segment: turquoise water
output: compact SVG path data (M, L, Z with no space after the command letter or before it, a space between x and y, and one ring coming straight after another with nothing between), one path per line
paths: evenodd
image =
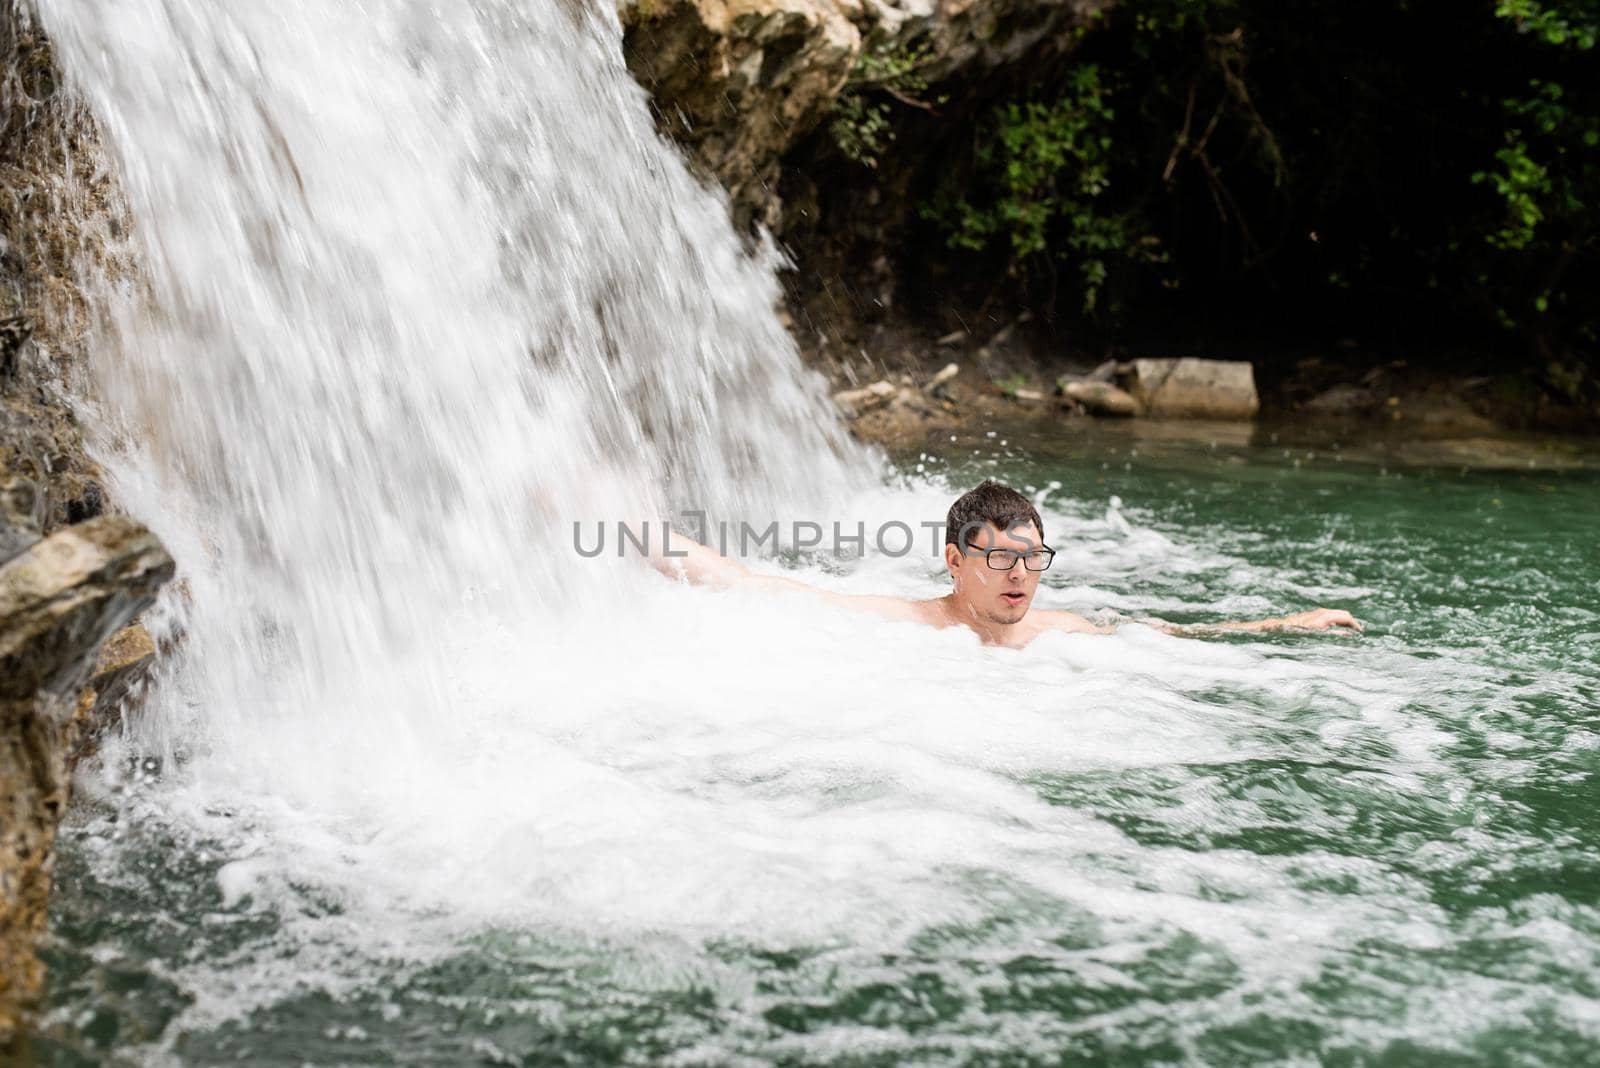
M957 649L884 630L886 672L950 670L943 657L1028 713L1017 729L1066 729L1032 754L1008 751L1009 727L941 735L940 746L972 750L934 767L968 797L1019 795L978 828L971 867L946 862L874 885L870 855L831 883L824 853L803 853L810 895L837 900L841 918L800 939L776 925L588 927L514 915L460 923L434 898L377 938L361 883L285 870L275 893L239 889L237 861L257 826L227 807L180 819L165 792L172 771L124 752L121 774L88 777L63 835L50 950L50 1017L32 1052L40 1063L327 1064L1094 1064L1575 1065L1600 1060L1600 735L1600 475L1574 454L1501 454L1505 470L1466 469L1457 454L1411 457L1305 445L1163 441L1113 434L1039 441L982 438L900 463L925 470L893 493L929 506L983 474L1046 491L1047 539L1063 550L1040 598L1052 605L1184 621L1267 615L1322 603L1349 608L1369 624L1365 637L1244 637L1200 644L1133 631L1011 654ZM640 753L681 751L669 728L633 734L574 721L562 736L601 764L740 813L760 797L839 820L913 808L927 819L873 838L886 871L941 827L938 784L908 786L912 771L868 775L853 756L819 758L795 742L780 775L690 759L646 768ZM912 560L862 570L840 582L938 593L936 569ZM1003 838L1028 823L1017 864L990 861L979 843ZM751 915L797 909L797 901L752 883ZM901 739L870 724L841 745ZM721 745L711 719L695 722L701 745ZM333 851L361 858L355 834Z

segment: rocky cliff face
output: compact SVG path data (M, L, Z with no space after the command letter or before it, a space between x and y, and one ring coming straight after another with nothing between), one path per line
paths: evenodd
M95 668L102 643L152 601L159 587L173 575L173 562L153 535L132 519L104 515L54 532L0 567L0 1048L21 1025L24 1013L38 992L42 972L32 949L44 931L57 824L68 800L70 763L91 704L78 696Z
M172 574L174 564L151 534L131 519L100 514L105 507L99 472L85 448L84 435L63 390L83 364L83 338L90 316L74 279L82 257L98 257L118 219L106 207L115 200L97 150L92 123L59 88L50 49L22 4L0 0L0 1059L38 991L41 973L32 949L44 929L56 827L67 801L71 760L82 744L85 725L120 703L154 657L148 636L136 627L121 630Z
M966 98L963 83L981 80L999 68L1016 66L1024 77L1029 64L1070 52L1084 28L1115 0L626 0L621 12L625 30L624 55L634 75L653 95L660 130L688 148L692 161L728 188L737 222L759 222L778 232L789 224L779 192L783 168L804 165L785 157L857 89L875 89L906 107L929 113L941 97ZM909 150L886 161L889 169L938 165ZM945 119L956 124L971 120L957 99ZM918 87L914 94L904 91L908 81Z
M778 161L795 139L819 123L845 84L863 45L860 30L844 13L844 5L830 0L646 0L625 11L625 55L636 78L653 92L660 129L689 149L695 163L726 186L741 218L774 226L780 220L776 195Z
M59 88L50 48L33 24L26 8L11 0L0 0L0 562L20 551L51 528L97 515L103 506L99 472L85 451L82 432L60 388L82 363L83 337L90 316L74 280L77 259L97 252L99 232L114 224L106 211L109 179L98 165L92 123Z

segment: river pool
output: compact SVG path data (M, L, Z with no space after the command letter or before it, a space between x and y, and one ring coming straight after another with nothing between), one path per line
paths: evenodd
M1368 623L1365 635L1173 639L1136 626L1111 637L1045 638L1024 652L981 649L963 637L709 591L646 587L626 613L599 607L533 640L518 621L462 631L459 715L389 749L330 726L311 751L257 741L275 764L197 741L191 765L161 766L132 738L85 774L62 839L48 964L50 1013L32 1051L41 1064L1089 1064L1576 1065L1600 1058L1600 472L1582 450L1525 444L1353 449L1227 432L1167 438L1121 430L1026 441L982 435L906 456L864 514L939 517L953 490L990 475L1043 493L1048 540L1060 550L1039 604L1186 622L1260 616L1321 604L1347 607ZM789 565L836 588L938 594L941 580L931 557Z

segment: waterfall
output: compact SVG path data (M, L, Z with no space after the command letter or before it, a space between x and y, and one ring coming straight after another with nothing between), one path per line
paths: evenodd
M775 251L748 252L727 221L724 200L691 177L679 153L654 133L645 96L622 66L617 17L603 4L483 0L446 6L409 0L295 0L267 5L220 5L193 0L43 0L40 11L71 84L89 101L126 198L127 248L106 259L136 267L85 279L104 320L94 345L95 419L117 499L152 524L177 554L186 582L172 609L184 634L167 711L181 718L196 708L215 731L266 714L369 714L376 730L435 713L450 697L437 631L469 596L510 613L551 612L632 576L576 566L567 539L572 521L629 518L685 506L752 518L818 505L858 485L869 466L845 437L776 315Z

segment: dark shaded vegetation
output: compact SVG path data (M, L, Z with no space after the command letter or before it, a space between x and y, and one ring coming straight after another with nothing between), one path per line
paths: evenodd
M1267 352L1345 343L1373 360L1398 356L1446 370L1525 370L1541 389L1590 407L1600 391L1600 116L1600 0L1126 0L1074 42L1059 42L1027 64L964 84L918 82L915 56L876 56L845 112L792 156L788 239L804 263L845 281L865 313L919 316L1025 308L1056 334L1091 348L1175 343Z

